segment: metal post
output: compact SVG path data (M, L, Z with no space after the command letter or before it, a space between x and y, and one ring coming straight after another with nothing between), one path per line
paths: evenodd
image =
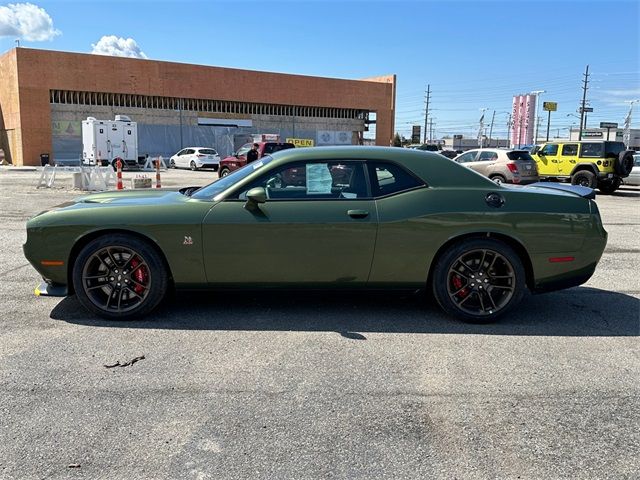
M583 91L582 106L580 110L581 115L580 124L579 136L578 140L581 141L582 139L582 134L583 128L586 128L586 114L585 110L586 104L586 97L588 81L589 73L588 74L589 68L587 64L584 76L583 85Z
M491 143L492 133L494 123L495 115L496 111L494 109L492 116L488 141L488 146L491 147Z
M548 143L549 139L550 121L551 114L551 110L549 110L548 113L548 120L547 127L546 140Z
M507 148L511 148L511 142L510 138L512 119L512 115L510 112L509 114L507 126L508 127L507 134Z
M180 150L184 149L183 148L183 127L182 129L183 122L182 117L183 99L180 99L179 103L178 101L179 107L179 118L180 138Z
M424 128L423 143L427 143L427 139L428 117L429 113L430 91L430 84L428 84L426 100L425 117Z

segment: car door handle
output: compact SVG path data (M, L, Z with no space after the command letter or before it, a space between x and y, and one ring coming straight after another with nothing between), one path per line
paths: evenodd
M348 210L347 213L350 217L358 219L359 218L366 218L369 214L369 212L365 210L359 210L355 209L357 210Z

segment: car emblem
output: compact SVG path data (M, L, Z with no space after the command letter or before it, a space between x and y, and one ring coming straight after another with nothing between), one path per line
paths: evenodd
M191 236L185 236L184 238L183 245L193 245L193 241Z

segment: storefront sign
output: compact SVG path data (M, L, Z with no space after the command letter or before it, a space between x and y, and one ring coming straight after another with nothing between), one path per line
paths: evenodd
M303 147L313 147L315 143L313 139L293 138L286 138L286 143L290 143L294 144L296 148Z

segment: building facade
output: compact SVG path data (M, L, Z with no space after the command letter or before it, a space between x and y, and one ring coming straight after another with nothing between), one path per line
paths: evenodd
M582 130L582 141L596 140L624 141L624 129L618 128L609 130L600 128L588 128ZM636 151L640 150L640 129L630 129L630 136L627 148ZM579 137L579 129L570 129L570 140L577 141Z
M39 165L41 153L49 153L54 160L79 159L82 151L81 121L89 117L112 121L116 114L125 114L138 123L139 154L170 155L185 146L207 146L216 148L222 156L230 153L257 133L278 134L283 141L287 138L311 140L314 145L362 144L366 132L375 125L375 144L388 146L393 136L394 128L396 81L395 75L359 80L348 80L264 72L125 58L19 48L15 48L0 56L0 147L13 165Z

